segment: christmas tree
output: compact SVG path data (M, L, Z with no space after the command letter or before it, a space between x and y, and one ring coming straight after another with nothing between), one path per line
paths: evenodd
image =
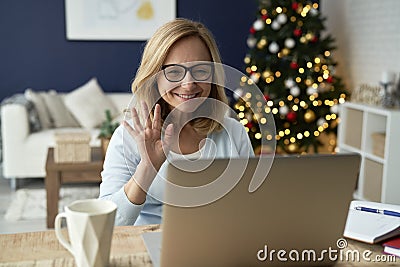
M324 19L318 9L318 5L315 1L297 0L259 0L259 9L256 19L251 27L247 42L249 50L244 60L248 77L243 76L241 80L241 88L237 89L234 95L239 96L234 106L241 121L247 129L254 148L261 144L261 139L271 135L263 133L259 126L262 118L272 113L275 121L276 129L275 137L277 144L277 149L289 153L297 153L313 149L316 153L321 143L318 137L323 133L336 132L338 120L338 104L345 102L347 93L339 77L335 76L335 68L336 64L330 52L335 49L334 40L330 35L320 35L324 29ZM251 102L251 94L245 94L246 87L255 83L263 93L265 99L261 113L255 114L246 103Z

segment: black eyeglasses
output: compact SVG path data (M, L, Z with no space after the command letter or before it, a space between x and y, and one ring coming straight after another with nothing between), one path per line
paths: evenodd
M162 68L165 77L168 81L173 82L178 82L183 80L187 73L189 71L194 80L199 81L205 81L209 79L212 75L214 71L214 65L211 63L201 63L188 67L178 64L173 64L163 65Z

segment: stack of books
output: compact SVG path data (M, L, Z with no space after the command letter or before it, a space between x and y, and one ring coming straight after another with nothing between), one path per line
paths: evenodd
M396 237L398 238L394 238L384 243L383 244L384 248L384 252L388 254L394 255L398 257L400 257L400 237Z

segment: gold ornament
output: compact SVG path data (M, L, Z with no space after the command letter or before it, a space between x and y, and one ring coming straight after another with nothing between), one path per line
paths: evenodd
M292 154L299 153L299 148L298 144L294 143L292 143L287 146L286 147L285 151L286 149L286 153L287 152Z
M304 119L306 123L310 123L314 121L315 121L316 117L315 113L311 110L307 110L304 115Z
M283 56L287 56L290 52L291 51L287 48L283 48L282 51Z

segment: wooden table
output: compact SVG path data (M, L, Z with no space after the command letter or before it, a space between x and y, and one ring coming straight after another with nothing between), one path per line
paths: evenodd
M103 155L100 147L91 148L91 162L75 163L58 163L54 161L54 149L49 147L46 162L46 174L45 183L47 198L47 228L54 228L54 221L58 212L58 208L60 185L68 183L95 183L101 182L101 178L100 174L103 167Z
M31 267L46 266L74 266L74 260L72 255L60 245L55 235L54 229L49 231L40 232L0 235L0 267L17 266ZM118 226L114 228L109 266L133 266L148 267L153 266L144 244L141 234L147 232L160 231L159 225L149 225L147 226ZM362 253L368 249L372 254L367 257L375 260L377 256L387 256L382 254L382 245L371 245L347 239L348 245L344 252L350 250L356 250ZM339 261L334 266L400 266L400 260L398 257L396 262L382 262L380 263L372 261L368 262L362 259L359 261Z
M0 235L0 267L11 266L37 267L42 266L64 266L71 267L75 266L74 258L57 240L54 229L49 231L12 234ZM110 259L110 267L115 266L137 266L152 267L151 261L144 244L141 234L144 232L159 231L159 225L150 225L146 226L118 226L114 228Z

